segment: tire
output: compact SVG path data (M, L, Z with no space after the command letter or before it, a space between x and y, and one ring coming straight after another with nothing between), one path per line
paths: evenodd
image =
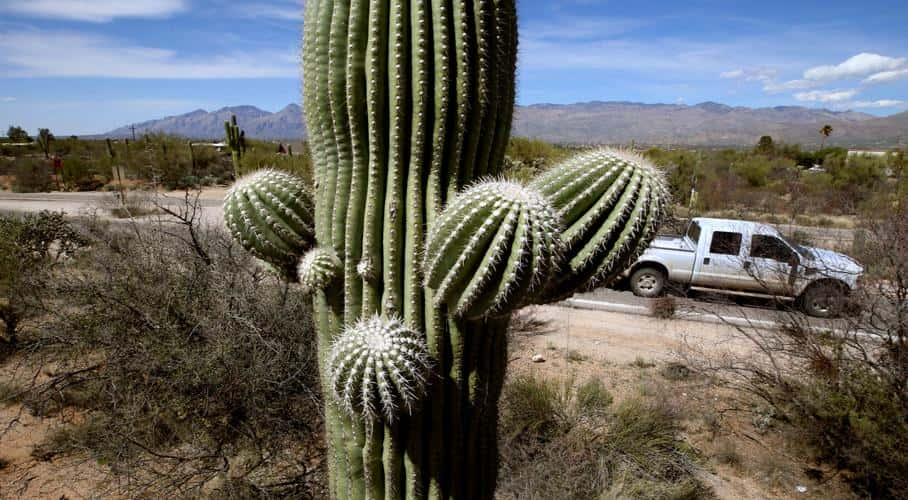
M834 318L840 316L844 308L846 296L842 286L832 283L818 283L809 287L802 295L800 300L803 311L810 316L822 318Z
M654 267L642 267L634 272L630 277L629 284L632 291L636 296L650 298L661 296L665 290L667 282L667 277L663 271Z

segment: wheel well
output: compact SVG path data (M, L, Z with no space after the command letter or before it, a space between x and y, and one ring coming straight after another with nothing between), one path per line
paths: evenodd
M660 263L651 261L646 261L637 263L633 266L628 275L629 276L633 275L637 271L642 268L653 268L657 269L662 272L667 280L669 275L668 269Z
M810 283L802 292L800 297L804 297L810 290L820 286L831 286L839 289L844 295L848 295L851 291L847 284L839 280L832 278L827 278L819 280Z

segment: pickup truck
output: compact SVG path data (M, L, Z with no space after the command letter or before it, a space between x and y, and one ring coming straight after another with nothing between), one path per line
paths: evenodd
M693 218L685 234L679 237L657 237L650 246L624 274L633 293L643 297L659 297L671 284L692 290L796 301L803 311L812 316L831 317L839 314L848 294L857 287L863 268L850 257L833 251L796 245L788 241L772 226L748 221L708 218Z

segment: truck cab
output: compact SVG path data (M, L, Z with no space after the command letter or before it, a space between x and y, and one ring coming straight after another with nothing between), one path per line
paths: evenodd
M836 314L844 297L857 286L857 281L863 270L854 260L842 254L826 250L796 245L785 239L773 226L748 221L708 218L694 218L682 237L658 237L625 274L630 278L629 284L635 294L646 297L660 295L669 283L699 291L707 291L738 295L779 298L785 300L799 300L806 313L816 316L827 317Z

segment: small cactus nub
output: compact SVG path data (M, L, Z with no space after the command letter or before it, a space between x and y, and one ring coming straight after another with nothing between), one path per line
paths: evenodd
M308 251L301 259L298 268L298 280L305 293L312 293L326 288L341 277L343 272L343 265L341 261L334 250L330 248L317 247Z
M372 316L347 327L339 336L332 345L328 360L328 366L333 393L342 406L353 416L359 416L370 422L383 418L390 423L400 417L402 412L412 414L423 399L431 370L427 345L422 335L406 326L398 319L386 319L379 316Z
M561 228L557 214L551 204L535 191L515 182L491 181L477 184L456 197L442 212L428 238L424 267L426 285L436 291L436 303L446 303L453 314L471 318L504 314L532 302L558 269L562 246L559 237Z
M312 202L302 179L288 173L270 169L263 169L243 177L236 182L225 197L224 210L226 223L236 240L253 255L279 268L289 276L295 275L298 259L315 244Z

